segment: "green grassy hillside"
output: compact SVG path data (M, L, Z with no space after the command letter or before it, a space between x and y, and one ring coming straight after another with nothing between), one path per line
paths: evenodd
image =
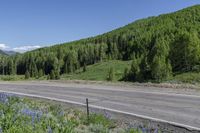
M172 81L176 83L186 83L195 84L199 84L200 82L200 73L190 72L186 73L179 74L173 77Z
M90 80L103 81L107 80L108 75L110 67L114 69L114 81L120 81L118 80L122 79L125 68L130 68L131 64L131 62L129 61L124 61L114 60L112 61L108 61L99 63L92 65L87 66L86 70L84 73L82 68L78 70L74 73L70 74L64 74L62 77L62 79L83 80Z

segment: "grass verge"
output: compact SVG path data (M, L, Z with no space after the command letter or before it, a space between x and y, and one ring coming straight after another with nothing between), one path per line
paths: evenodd
M152 129L138 128L137 129L130 127L121 127L121 125L117 125L112 119L108 118L102 114L91 113L89 123L88 123L86 115L83 111L72 109L64 109L61 105L55 104L51 104L47 102L25 98L5 93L0 93L0 133L58 133L139 133L143 131L143 130L148 131L152 131Z

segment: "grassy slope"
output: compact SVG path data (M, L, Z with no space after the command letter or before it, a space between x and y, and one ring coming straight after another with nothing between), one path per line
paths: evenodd
M81 69L75 72L77 73L72 74L62 75L61 77L62 79L79 80L93 80L102 81L106 81L106 79L108 74L109 68L113 67L115 72L115 77L114 81L118 81L122 78L124 71L125 67L130 68L131 66L131 61L123 61L115 60L113 61L108 61L100 63L95 64L93 65L87 66L87 71L85 72L81 71L83 70ZM200 73L194 73L190 72L192 73L186 73L178 74L173 77L170 78L169 81L165 81L163 82L180 83L186 83L195 84L200 83Z
M181 83L186 83L197 84L198 83L199 85L200 81L200 73L190 72L186 73L179 74L173 77L172 81L174 82Z
M62 79L69 79L88 80L93 80L102 81L106 80L108 73L108 72L111 67L114 68L115 76L114 80L117 81L121 79L123 75L125 68L127 67L129 68L131 64L131 61L125 61L114 60L110 61L99 63L93 65L87 66L87 71L85 72L82 71L82 69L78 70L75 74L72 74L62 75Z
M22 75L0 75L0 80L5 81L13 81L24 80L24 77L26 76Z

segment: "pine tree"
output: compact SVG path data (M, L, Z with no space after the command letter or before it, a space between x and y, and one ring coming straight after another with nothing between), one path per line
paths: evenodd
M38 75L38 70L36 65L34 61L32 60L34 62L31 62L29 70L30 70L30 76L33 77L37 77Z
M40 69L38 73L38 78L42 77L44 74L42 69Z
M55 70L54 72L55 74L55 78L56 80L60 79L60 74L59 70Z
M100 43L99 51L99 55L101 63L106 57L106 52L105 54L106 50L106 44L102 43L101 45Z
M30 74L29 71L26 71L25 75L25 79L29 79L30 78Z
M64 69L65 70L63 70L66 75L68 72L68 67L67 62L65 62Z
M112 59L118 59L119 51L116 43L115 43L110 44L112 45L112 50L111 55L112 53Z
M87 71L87 67L85 62L83 68L83 72L86 72Z
M66 56L65 58L65 62L68 64L66 64L67 68L67 72L69 73L73 72L77 69L79 65L78 64L77 57L77 53L74 51L70 51Z
M53 80L55 79L55 73L53 69L50 74L50 79Z
M50 80L50 75L48 73L47 78L47 80Z
M152 78L158 82L160 82L166 79L170 76L172 72L170 63L168 58L169 54L169 46L165 41L163 38L160 38L156 40L155 46L153 50L153 56L154 54L151 66L151 72Z
M141 81L145 81L149 79L151 79L151 68L146 56L144 56L141 61L140 66L139 64L140 69L139 80Z
M127 67L124 69L124 73L122 79L122 80L127 81L128 81L129 77L129 69Z
M13 75L16 74L15 64L14 63L12 59L11 58L8 62L8 73L9 75Z
M137 81L139 78L140 70L139 63L139 59L138 59L134 57L132 62L131 67L129 74L129 78L128 76L129 79L127 80L133 81Z
M34 72L33 77L36 77L37 79L38 74L38 70L36 64L34 64Z
M194 33L190 33L189 36L185 53L186 57L185 55L185 59L187 71L191 71L193 67L194 66L198 64L199 64L200 60L200 40L198 36L199 36L197 32L192 32Z
M171 59L173 68L174 71L178 71L187 72L192 70L192 69L195 65L199 65L200 59L200 40L197 32L190 33L186 32L176 35L178 36L174 44L175 45L172 45Z

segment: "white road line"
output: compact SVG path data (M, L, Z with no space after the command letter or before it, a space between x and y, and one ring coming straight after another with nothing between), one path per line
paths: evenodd
M141 118L146 119L148 119L154 121L161 122L177 126L184 127L188 129L200 131L200 128L191 126L190 125L186 125L184 124L178 123L171 121L163 120L158 118L154 118L149 116L141 115L133 113L117 110L109 108L108 108L94 105L90 105L90 107L98 109L105 110L118 113L130 115ZM44 96L29 94L22 93L9 91L4 91L0 90L0 92L14 94L22 96L24 96L36 98L46 99L60 102L74 104L84 106L86 105L83 103L67 100L55 98L48 97Z

